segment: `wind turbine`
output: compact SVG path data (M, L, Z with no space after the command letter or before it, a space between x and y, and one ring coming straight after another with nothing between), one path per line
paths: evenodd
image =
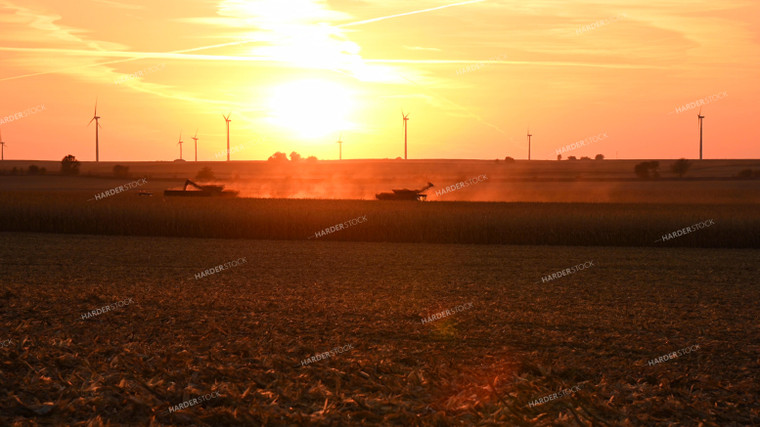
M230 148L229 123L232 121L228 118L231 114L231 111L227 116L223 116L226 122L227 130L227 161L230 161Z
M6 144L3 140L2 142L1 130L0 132L0 160L4 160L4 147Z
M341 133L339 138L337 142L336 140L336 143L339 144L339 160L342 160L342 142L343 144L342 137L342 133Z
M531 158L531 139L532 135L530 132L529 127L527 132L528 142L528 160L532 159Z
M404 114L403 109L402 112L402 116L404 128L404 136L405 154L404 158L406 161L407 157L407 123L409 119L409 117L408 119L409 114Z
M701 161L703 157L702 152L703 154L703 134L702 130L703 126L703 119L706 117L701 114L702 109L700 108L698 115L699 135L700 146L699 151L699 158Z
M194 137L191 138L194 140L195 150L195 162L197 162L197 142L199 138L197 138L197 129Z
M182 160L182 146L183 142L181 138L182 133L181 131L179 138L178 143L180 150L180 160Z
M99 162L99 129L100 127L99 122L100 116L97 115L97 98L96 100L94 114L93 118L91 120L88 124L88 126L93 122L91 121L95 121L96 125L96 162Z

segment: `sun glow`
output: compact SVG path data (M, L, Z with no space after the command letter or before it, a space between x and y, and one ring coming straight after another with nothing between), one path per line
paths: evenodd
M348 118L354 106L351 91L336 83L324 80L309 79L286 83L272 88L269 103L270 115L267 119L270 123L287 129L295 135L303 138L312 139L323 138L332 134L337 134L352 127Z

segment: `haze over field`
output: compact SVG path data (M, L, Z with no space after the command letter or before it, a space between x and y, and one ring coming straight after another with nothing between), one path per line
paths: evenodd
M216 154L226 148L224 114L231 112L231 145L240 147L233 159L265 159L276 151L295 151L325 159L338 158L337 140L342 134L344 159L403 157L401 110L409 113L409 158L527 158L526 129L533 134L532 159L554 159L554 149L603 133L609 137L572 154L580 156L604 153L609 158L694 158L698 156L697 113L701 105L705 117L705 158L758 158L760 154L757 101L760 97L759 2L748 0L685 0L641 3L619 0L605 2L480 0L458 2L420 1L329 2L324 0L112 1L3 0L0 4L0 92L0 122L8 159L59 159L70 152L82 161L95 159L93 126L87 127L97 97L101 119L100 160L171 160L179 156L178 135L184 130L184 158L192 158L192 136L197 128L199 160L221 160ZM18 116L36 106L36 112Z
M760 2L756 0L416 0L72 0L0 0L0 425L222 425L587 426L760 425L759 304L760 204Z

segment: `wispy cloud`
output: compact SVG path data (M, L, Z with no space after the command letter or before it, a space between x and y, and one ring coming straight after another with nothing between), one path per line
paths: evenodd
M133 10L141 10L145 8L143 5L138 5L129 3L125 3L112 0L91 0L91 1L105 5L113 8Z
M441 49L437 48L424 47L416 46L406 46L406 45L402 47L409 50L420 51L431 51L438 52L442 51Z
M424 9L417 10L380 17L347 23L338 25L338 27L349 27L368 24L385 20L402 17L435 11L448 8L483 2L487 0L471 0L466 2L453 3L445 5Z

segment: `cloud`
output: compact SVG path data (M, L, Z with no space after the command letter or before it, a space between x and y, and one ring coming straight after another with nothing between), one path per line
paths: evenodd
M442 51L442 50L438 48L434 48L415 46L406 46L406 45L402 47L409 50L426 51L433 51L438 52Z

